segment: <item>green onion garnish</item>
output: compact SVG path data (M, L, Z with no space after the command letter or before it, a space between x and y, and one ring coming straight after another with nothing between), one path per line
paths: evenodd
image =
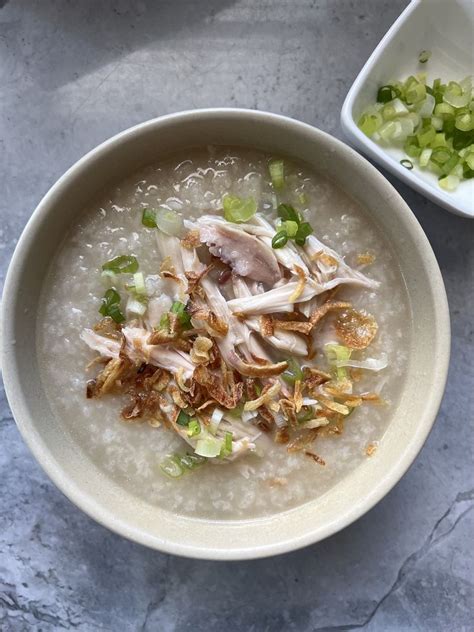
M295 237L298 231L299 227L298 223L294 221L290 220L283 222L281 227L287 234L289 238L291 238Z
M299 213L294 209L294 207L288 204L280 204L277 209L277 213L280 218L284 221L295 221L298 225L301 221L301 217Z
M175 301L172 305L170 311L178 316L178 320L180 324L183 328L191 328L191 316L187 313L185 304L178 301Z
M147 292L143 273L138 272L133 275L133 292L137 295L141 297L143 296L147 296Z
M188 426L190 422L190 416L187 414L182 410L181 409L176 420L176 423L181 426Z
M397 96L397 94L394 89L392 85L385 85L380 87L377 93L377 103L387 103L393 99Z
M401 165L409 170L412 170L414 165L413 164L410 160L406 159L399 160Z
M187 470L192 470L206 462L206 458L203 457L196 454L190 454L188 453L183 455L177 454L167 456L160 464L160 468L165 474L171 478L179 478Z
M232 452L232 440L233 436L232 432L230 432L226 431L224 435L224 441L221 448L220 455L218 456L224 457L229 456Z
M256 212L257 208L257 203L253 197L245 198L241 198L237 196L227 194L223 197L222 201L224 212L224 216L227 221L237 223L247 222Z
M279 204L277 211L278 216L283 220L280 229L273 238L272 243L272 248L281 248L286 244L289 238L293 239L298 246L304 246L306 239L313 231L309 223L302 221L302 217L298 211L292 206L288 204Z
M147 227L152 228L156 228L158 227L156 221L156 211L152 209L145 208L144 210L143 208L142 219L142 224Z
M424 50L420 52L418 59L419 63L423 64L427 62L430 59L431 55L431 51L427 50Z
M284 373L283 372L282 377L288 384L293 384L297 381L301 381L303 378L303 372L300 366L297 361L293 358L288 358L287 363L288 363L288 367Z
M194 469L199 466L206 462L206 458L203 457L196 454L191 454L187 453L187 454L177 457L182 467L190 470Z
M167 312L160 317L159 325L159 329L164 329L168 330L170 325L169 316Z
M167 456L160 464L160 468L165 474L171 478L178 478L183 474L183 470L180 462L176 456Z
M269 170L272 183L274 189L279 190L283 189L285 183L284 170L284 164L283 160L271 160L269 164Z
M135 256L131 255L121 255L107 262L102 265L102 270L107 271L111 271L116 274L127 273L135 273L139 270L139 265L137 260Z
M281 230L276 233L272 239L272 247L275 249L281 248L285 246L288 241L288 235L285 230Z
M120 296L118 292L113 288L109 288L106 292L103 298L99 311L100 314L105 317L110 317L117 323L121 323L125 321L125 318L123 314L120 309Z
M352 353L352 349L343 345L336 344L332 343L327 343L324 348L324 352L327 360L330 365L335 366L335 362L342 362L346 361L350 359ZM337 379L343 379L347 377L348 373L346 367L335 367L335 372Z
M313 232L311 225L307 222L302 222L299 227L295 237L295 242L300 246L304 245L307 237Z
M441 79L435 79L431 85L427 85L425 72L408 78L404 81L381 86L377 95L377 102L370 106L361 114L358 124L361 130L376 141L402 147L410 160L405 159L400 163L410 170L416 164L438 175L439 185L446 190L453 190L457 182L471 177L472 170L467 161L467 157L474 149L474 100L472 90L472 77L467 77L460 82L452 81L443 84ZM430 51L422 51L419 59L421 63L426 63L430 55Z
M188 424L188 429L187 433L189 437L193 437L199 435L201 431L201 427L199 422L195 419L191 419Z
M212 436L208 436L198 440L196 446L195 453L201 456L208 458L213 458L219 456L221 452L223 441Z

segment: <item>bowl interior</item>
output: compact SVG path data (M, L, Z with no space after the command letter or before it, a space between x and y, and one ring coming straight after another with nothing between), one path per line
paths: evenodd
M95 149L67 172L42 201L29 223L16 249L6 281L3 305L3 363L6 392L19 428L35 456L55 483L68 497L96 520L127 537L161 550L196 557L230 559L263 556L285 551L322 539L348 524L370 508L394 485L409 466L424 442L438 409L446 377L449 352L449 323L445 291L437 263L425 236L409 209L388 182L366 161L342 143L311 127L285 118L263 113L234 110L209 110L173 115L145 123L121 134ZM37 357L30 350L36 349L34 319L37 310L40 291L51 257L70 224L96 194L108 184L176 150L202 144L220 144L248 146L298 158L328 177L360 203L388 237L398 260L412 303L413 323L406 326L412 333L406 386L399 403L390 411L391 421L375 457L364 463L322 497L272 518L229 522L209 521L174 515L131 495L90 463L63 432L51 411L39 381Z
M401 149L379 146L360 131L356 124L364 109L375 102L378 87L397 79L402 79L420 72L426 72L428 83L439 77L443 81L460 80L473 73L472 36L474 25L474 4L469 0L453 0L449 2L439 2L428 0L416 0L405 11L382 40L361 72L348 96L348 103L345 109L350 121L345 121L345 128L357 145L377 160L385 158L390 168L410 184L417 183L430 191L430 197L450 209L474 217L474 179L468 180L450 194L438 187L436 174L417 168L409 172L398 164L405 155ZM431 57L425 65L417 62L421 50L431 50Z

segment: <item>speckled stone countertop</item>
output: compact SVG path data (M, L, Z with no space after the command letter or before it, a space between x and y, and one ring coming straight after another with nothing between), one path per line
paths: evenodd
M4 632L73 629L84 631L265 631L292 630L300 632L350 630L456 632L474 630L473 547L474 518L473 445L474 400L473 323L474 224L447 213L390 177L421 223L438 257L449 296L453 337L451 370L442 408L428 442L409 472L388 496L358 522L328 540L295 553L253 562L223 563L186 560L154 552L120 538L86 517L49 482L22 442L2 393L0 399L0 630ZM177 110L210 106L239 106L285 113L341 137L338 114L350 84L378 41L406 5L406 0L116 0L67 2L63 0L0 0L0 278L1 282L19 234L40 198L69 165L102 140L140 121Z

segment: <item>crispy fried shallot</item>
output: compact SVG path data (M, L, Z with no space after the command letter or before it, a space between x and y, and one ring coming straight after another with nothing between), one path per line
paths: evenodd
M194 371L193 378L196 382L205 388L211 397L225 408L232 409L236 407L242 396L243 388L242 382L233 385L230 393L226 392L222 385L221 378L213 373L206 366L198 365Z
M279 382L275 382L271 385L266 385L263 390L260 396L256 399L248 401L244 404L244 411L253 411L258 409L259 407L269 403L279 392L281 389L281 385Z
M335 325L335 329L337 334L344 342L349 347L355 349L364 349L369 346L376 334L378 329L377 323L374 317L366 312L352 309L341 313L336 320Z

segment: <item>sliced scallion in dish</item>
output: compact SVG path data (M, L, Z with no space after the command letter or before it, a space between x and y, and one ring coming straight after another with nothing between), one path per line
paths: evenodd
M293 239L298 246L304 246L306 239L313 231L311 225L307 222L302 221L302 216L294 207L288 204L280 204L277 210L278 216L281 220L280 228L274 236L272 240L272 247L276 249L284 247L289 239Z
M426 83L426 74L422 73L415 76L410 76L404 82L397 81L381 86L377 93L377 102L362 113L358 123L360 129L378 143L402 148L408 157L399 163L410 170L415 166L428 170L438 176L439 186L447 191L453 191L459 183L474 176L472 166L474 154L474 103L471 77L467 77L461 81L444 83L439 79L435 79L430 86ZM430 55L429 51L422 51L419 61L425 64Z
M284 160L271 160L269 164L269 171L272 183L275 190L279 190L283 189L285 184L284 165Z
M188 426L190 422L191 417L182 410L181 409L176 420L176 423L181 426Z
M199 435L201 431L201 427L199 423L196 419L191 419L188 424L188 429L187 433L189 437L193 437Z
M418 59L419 63L423 64L427 62L430 59L431 55L431 51L427 50L424 50L420 52Z
M229 456L232 452L232 439L233 437L232 432L226 431L224 435L224 440L220 451L220 455L221 457L225 457Z
M152 228L157 228L156 218L156 214L155 210L147 208L144 208L142 214L142 224L147 227Z
M286 371L282 375L283 380L289 384L293 384L297 381L301 381L303 378L303 371L298 363L295 359L290 357L287 361L288 367Z
M209 436L203 438L198 440L196 446L195 453L200 456L211 458L219 456L221 452L223 444L222 440L215 437L209 435Z
M160 465L161 470L168 476L171 478L179 478L183 473L183 469L180 462L176 456L169 456L161 462Z
M172 305L170 311L177 315L180 325L184 328L191 328L191 318L186 310L186 306L182 303L176 300Z
M285 230L281 230L276 233L272 239L272 246L274 249L278 249L284 247L288 241L288 235L286 231Z
M246 222L257 212L257 203L253 197L243 198L229 194L225 194L222 201L224 212L224 216L227 221L238 223Z
M102 265L102 271L110 271L116 274L130 273L133 274L137 272L139 268L138 262L135 256L131 255L121 255L107 262Z
M123 314L120 309L120 296L118 292L113 288L109 288L106 292L103 298L99 311L100 314L105 317L110 317L117 323L121 323L125 321L125 318Z
M191 454L187 453L183 455L178 454L168 455L160 464L160 468L168 477L176 479L182 476L187 471L192 470L200 466L206 462L206 458L200 456L196 454Z
M155 213L155 217L156 227L168 236L174 236L179 237L182 233L184 225L182 217L176 211L163 207L159 207Z

